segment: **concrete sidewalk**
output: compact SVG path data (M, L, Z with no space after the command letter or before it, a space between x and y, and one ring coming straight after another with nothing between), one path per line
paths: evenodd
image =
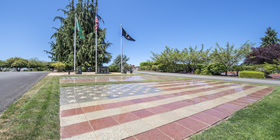
M171 73L153 72L138 71L134 73L143 74L151 74L155 75L172 76L181 77L197 79L210 80L219 80L224 81L239 82L250 83L261 84L276 85L280 85L280 80L273 80L263 79L245 78L232 77L218 76L200 75L191 74L187 74Z

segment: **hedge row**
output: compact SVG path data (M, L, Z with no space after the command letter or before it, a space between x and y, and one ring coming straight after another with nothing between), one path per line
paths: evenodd
M253 71L243 71L239 72L239 77L248 78L258 78L262 79L265 78L265 74L263 72Z

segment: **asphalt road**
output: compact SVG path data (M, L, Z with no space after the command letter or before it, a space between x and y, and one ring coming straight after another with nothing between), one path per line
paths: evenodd
M45 72L0 72L0 113L4 111L8 106L18 99L29 89L41 79L47 75L49 73Z
M216 80L226 81L239 82L251 83L260 84L276 85L280 85L280 80L261 79L247 78L230 77L220 76L213 76L203 75L185 74L171 73L153 72L149 72L139 71L136 73L143 74L149 74L160 75L171 76L182 77L198 79Z

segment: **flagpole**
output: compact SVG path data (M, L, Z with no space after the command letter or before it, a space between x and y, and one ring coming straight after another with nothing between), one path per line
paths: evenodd
M76 71L76 31L77 27L76 29L77 18L75 13L75 21L74 34L74 74Z
M122 23L121 25L121 74L123 71L123 44L122 40L123 36L122 33L123 35L122 30Z
M98 56L97 51L97 29L95 32L96 36L95 34L96 38L95 39L96 44L95 51L95 73L97 74L98 73L97 68L98 67L97 62L97 54Z
M97 58L97 54L98 56L97 51L97 34L98 36L97 32L98 28L96 24L98 23L95 23L96 28L95 29L95 38L96 36L95 41L96 44L94 45L96 45L95 50L95 72L97 75L98 71ZM95 19L97 16L97 11L98 13L97 9L98 11L97 6L97 0L96 1L95 14Z

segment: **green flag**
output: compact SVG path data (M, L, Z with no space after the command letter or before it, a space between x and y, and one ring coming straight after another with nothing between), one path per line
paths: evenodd
M77 27L76 25L78 32L78 33L81 39L84 39L85 38L82 32L82 28L78 21L78 19L76 19L76 23Z

